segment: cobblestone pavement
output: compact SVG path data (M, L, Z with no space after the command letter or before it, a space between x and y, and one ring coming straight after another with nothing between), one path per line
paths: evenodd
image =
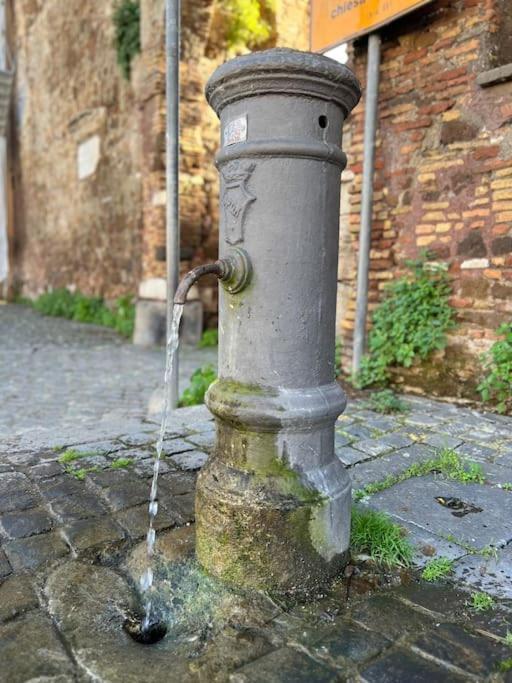
M152 397L158 396L161 390L165 359L162 348L142 349L133 346L110 329L42 316L26 306L0 305L0 438L10 434L47 435L50 440L55 433L71 435L117 421L120 425L139 420L147 414ZM206 363L216 363L216 349L198 349L185 347L180 354L180 386L182 390L187 386L189 377L196 368Z
M364 498L359 504L385 510L410 533L419 567L436 554L455 559L454 581L432 585L418 579L418 572L365 594L357 578L339 582L332 591L309 604L286 609L262 597L223 596L222 590L200 581L192 568L183 585L183 575L162 581L177 595L173 609L181 604L189 621L181 637L169 635L153 647L136 644L121 628L134 599L133 583L141 571L147 520L147 500L152 464L155 423L148 421L116 432L112 423L110 437L62 441L58 451L34 440L3 441L0 451L0 682L11 683L30 681L186 682L227 681L234 683L352 681L375 682L512 681L511 662L512 650L506 634L512 632L511 607L512 493L505 484L512 482L512 420L410 397L410 411L398 417L381 416L353 401L336 426L337 454L350 469L355 490L432 456L440 448L448 445L484 467L486 483L462 484L435 474L413 478ZM213 441L213 424L204 406L176 411L169 426L160 485L159 546L165 556L185 563L193 549L194 489L197 472L206 460ZM483 509L459 518L436 501L437 496L454 496ZM495 608L477 613L470 606L470 592L485 590L495 598ZM204 619L198 611L214 608L218 611Z

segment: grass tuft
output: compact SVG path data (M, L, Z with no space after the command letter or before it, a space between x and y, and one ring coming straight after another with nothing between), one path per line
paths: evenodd
M471 599L469 605L474 611L479 612L487 611L495 608L495 602L491 595L484 592L476 592L471 594Z
M62 464L68 464L76 461L80 459L97 455L99 454L95 452L81 451L77 451L71 448L66 450L57 460Z
M121 458L123 457L115 459L111 465L111 469L124 469L128 468L133 464L133 460L130 458Z
M412 563L413 549L409 541L404 534L404 530L396 524L384 513L373 510L364 510L354 507L352 511L351 538L352 552L356 554L367 554L377 563L389 567L409 567Z
M81 481L83 481L88 474L99 471L98 467L94 466L89 468L83 468L75 469L71 467L66 468L66 473L72 476Z
M433 582L445 577L452 572L454 561L444 557L439 557L431 560L424 567L422 574L423 579L429 582Z
M414 477L424 476L433 473L438 473L446 478L455 480L464 483L484 483L486 477L480 464L473 462L469 462L452 449L444 448L435 457L419 463L414 464L401 473L390 475L381 481L370 483L362 489L354 491L354 498L356 502L368 496L386 489L396 484Z

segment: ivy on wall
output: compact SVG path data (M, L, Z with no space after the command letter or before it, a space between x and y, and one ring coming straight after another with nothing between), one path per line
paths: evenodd
M420 260L406 262L411 272L388 287L383 301L378 305L373 314L372 325L368 340L368 354L362 359L361 368L355 380L357 386L364 387L376 384L386 385L390 378L390 368L398 366L410 367L416 357L425 360L432 351L443 349L447 342L446 332L455 326L455 310L448 304L451 290L447 274L443 268L428 262L426 254Z
M484 358L484 370L486 374L480 383L478 389L484 402L492 402L496 404L497 410L501 413L512 412L512 322L501 325L496 332L503 338L495 342Z
M138 0L120 0L116 6L114 11L113 20L115 28L115 46L117 54L117 60L124 77L129 80L131 73L131 64L132 60L140 51L140 8Z
M227 28L226 35L227 47L232 50L254 49L264 46L272 36L274 29L273 24L276 8L276 0L223 0L223 7L227 15Z

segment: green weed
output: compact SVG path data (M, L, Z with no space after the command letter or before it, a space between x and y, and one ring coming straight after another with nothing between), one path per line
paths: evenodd
M496 332L503 338L495 342L487 354L483 356L484 369L487 374L477 387L484 402L495 402L498 412L505 413L512 409L512 322L501 325Z
M445 577L452 572L454 561L444 557L439 557L431 560L426 564L422 572L422 578L429 582L433 582Z
M444 448L435 457L422 462L413 464L403 472L387 476L384 480L368 484L365 488L354 491L354 500L359 501L368 496L389 488L394 485L414 477L424 476L433 473L438 473L449 479L455 480L464 483L484 483L485 479L482 467L477 463L467 461L452 449Z
M500 662L498 666L498 670L501 672L505 672L512 671L512 658L508 658Z
M413 549L402 528L392 522L386 514L369 509L364 511L354 506L352 512L351 535L351 544L352 552L356 554L368 554L376 563L391 567L406 567L412 565Z
M123 74L126 79L130 79L131 69L131 63L133 59L140 51L140 8L138 0L120 0L115 8L113 18L115 29L115 46L117 53L117 60Z
M133 460L130 458L124 458L120 457L113 461L111 465L111 469L124 469L128 468L133 465Z
M216 378L216 372L212 365L206 365L199 368L192 374L190 387L184 390L179 402L179 407L198 405L203 404L206 391Z
M94 452L81 451L77 451L71 448L66 450L57 460L62 464L66 464L71 463L82 458L98 455L98 453Z
M48 316L61 317L85 323L95 324L113 328L120 334L127 337L131 337L133 333L135 314L135 308L130 296L119 297L112 307L108 307L100 297L90 297L78 292L71 292L66 289L56 289L41 295L32 302L32 306L41 313Z
M504 490L508 491L512 491L512 483L508 482L503 484L502 483L501 488Z
M198 348L203 348L214 347L218 346L218 329L206 329L203 333L199 342L198 343Z
M505 644L510 647L512 648L512 632L511 632L507 630L507 632L505 638Z
M425 253L419 260L406 262L411 271L410 275L402 278L387 287L385 298L374 311L368 342L369 354L362 359L360 371L354 379L356 385L360 388L376 384L384 385L388 383L390 378L390 368L398 366L410 367L416 357L426 359L432 351L443 349L446 345L447 339L446 333L455 326L455 311L449 304L451 289L445 269L427 262L429 255Z
M474 611L479 612L487 611L495 608L495 602L493 598L488 594L484 592L475 592L471 594L471 599L469 605Z
M98 467L83 468L75 469L71 467L65 469L66 473L71 475L82 482L88 474L99 471Z

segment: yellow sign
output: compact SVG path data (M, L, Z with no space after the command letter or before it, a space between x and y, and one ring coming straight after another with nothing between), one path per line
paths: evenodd
M356 37L375 30L379 27L414 9L432 0L312 0L311 33L311 50L316 51L324 51Z

